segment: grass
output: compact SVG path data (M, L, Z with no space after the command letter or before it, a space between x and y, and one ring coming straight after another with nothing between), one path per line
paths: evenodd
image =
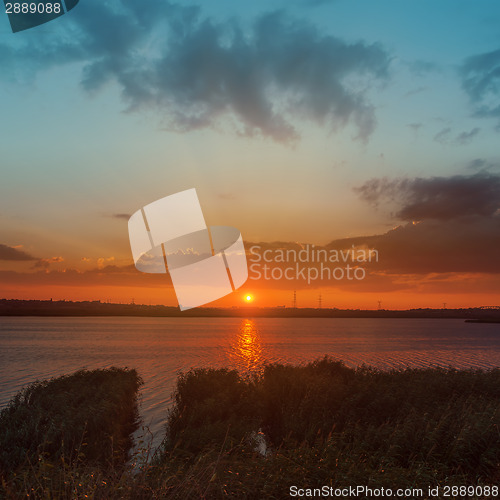
M425 369L385 372L365 367L354 370L326 358L303 366L269 365L260 377L244 378L231 370L197 369L181 375L178 379L164 442L149 465L137 471L117 467L112 460L99 460L91 466L78 462L66 472L66 480L77 494L63 498L123 498L138 499L161 498L179 499L200 498L289 498L290 485L305 487L366 485L372 488L383 487L397 488L454 485L498 484L500 477L500 369L488 371ZM260 430L264 433L270 453L264 457L255 450L255 432ZM26 497L27 487L8 479L4 480L14 498ZM48 498L59 498L50 489ZM52 469L46 477L53 477L55 473Z
M372 487L404 487L452 484L497 484L500 477L500 369L487 372L434 369L395 371L386 372L364 367L354 370L326 358L301 367L269 365L261 378L244 381L234 372L222 370L195 370L180 378L176 393L176 404L169 418L169 432L159 464L180 464L181 474L194 492L213 498L221 498L230 494L236 498L286 498L291 484L312 488L331 484L344 486L366 484ZM257 455L248 439L251 431L261 428L273 453L267 459ZM182 487L176 497L182 498Z
M136 400L137 391L142 382L135 370L111 368L101 370L81 371L47 381L33 383L17 394L6 408L0 412L0 470L5 495L15 496L24 489L35 498L44 498L49 490L51 498L69 494L65 481L70 471L92 467L96 469L116 469L126 462L131 444L131 433L136 429L138 419Z

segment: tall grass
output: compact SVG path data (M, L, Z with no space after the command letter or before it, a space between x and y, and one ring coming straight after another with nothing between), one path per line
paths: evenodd
M324 485L402 488L453 485L498 484L500 477L500 369L490 371L423 369L385 372L365 367L354 370L327 358L302 366L268 365L260 377L246 378L231 370L195 369L179 376L174 394L174 405L169 413L165 440L152 461L138 471L118 467L109 454L104 461L98 454L92 463L75 460L73 467L56 467L25 483L8 476L3 486L13 499L23 496L59 498L131 499L166 498L170 499L225 498L249 499L288 498L290 485L313 488ZM256 451L254 435L260 430L264 433L270 452L265 456ZM59 484L67 484L66 488L55 488ZM101 430L93 427L92 434Z
M469 370L413 369L386 372L366 367L353 370L326 358L301 367L278 365L268 365L259 380L244 380L234 372L223 370L194 370L180 378L175 395L176 405L169 418L168 433L159 462L164 465L175 463L181 468L180 476L190 485L189 494L201 493L211 498L221 498L230 494L237 498L287 498L290 485L315 488L325 484L344 485L368 484L374 487L403 487L451 484L491 484L500 480L500 369L487 372ZM272 452L267 458L258 455L248 436L260 429L264 432ZM181 479L173 490L180 499L184 493Z
M0 471L5 488L10 494L28 485L31 494L37 498L45 494L48 487L52 489L52 496L57 492L67 491L63 479L68 477L67 472L81 467L114 468L126 462L131 444L131 433L137 428L138 418L136 399L137 391L142 382L135 370L111 368L91 371L84 370L47 381L33 383L15 396L7 407L0 412Z

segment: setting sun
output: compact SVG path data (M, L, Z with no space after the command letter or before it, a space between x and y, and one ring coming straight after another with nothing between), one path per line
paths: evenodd
M248 303L249 302L252 300L252 296L250 295L246 295L245 299Z

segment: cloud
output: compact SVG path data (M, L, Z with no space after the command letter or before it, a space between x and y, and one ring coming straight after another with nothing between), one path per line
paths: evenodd
M500 264L495 256L500 242L500 217L490 218L476 216L465 222L457 220L444 221L426 221L421 224L409 224L400 227L387 234L379 244L381 255L385 253L392 273L411 272L429 273L462 272L500 273Z
M451 128L444 128L434 136L433 140L442 144L448 142L451 131Z
M125 266L119 266L109 265L102 268L96 268L84 271L69 268L60 270L55 270L45 269L33 272L0 271L0 283L3 285L23 285L28 287L37 286L43 287L53 285L71 287L86 287L109 286L132 287L159 287L166 288L171 287L171 281L168 274L146 274L138 272L133 264Z
M497 257L500 240L500 217L484 217L476 216L468 220L439 221L433 220L425 221L420 224L405 224L382 234L334 240L323 246L292 242L259 242L260 252L249 251L256 243L245 241L249 262L252 289L268 289L284 290L320 288L333 288L338 290L364 293L402 291L418 291L455 293L500 292L500 283L496 276L500 271L500 261ZM172 289L169 274L146 274L138 272L133 264L121 265L108 264L103 267L98 267L83 271L74 269L53 270L45 269L35 272L0 271L0 285L25 288L54 286L71 287L91 287L94 291L101 287L121 287ZM319 278L308 284L306 277L297 274L295 279L267 280L255 279L265 264L270 270L291 268L317 269L321 274L321 267L331 269L347 267L342 259L335 261L316 259L307 262L303 260L282 262L278 259L270 262L262 260L256 266L256 254L266 255L266 260L278 250L291 251L295 254L308 247L318 251L334 251L369 250L377 252L377 258L363 262L348 260L349 267L363 267L366 271L366 277L362 280L335 279L331 278Z
M0 244L0 260L15 261L28 261L37 260L37 258L32 256L29 254L21 250L17 247L11 247L4 244Z
M52 263L60 263L64 262L64 258L60 256L56 256L54 257L42 259L37 260L33 266L34 269L39 268L48 269Z
M356 245L366 244L378 251L379 259L376 270L393 275L444 273L500 273L500 262L497 256L500 243L500 216L490 217L474 216L467 220L427 220L418 224L408 223L397 227L384 234L362 238L340 240L330 243L329 247L347 246L354 241Z
M59 25L57 32L29 33L24 45L8 46L0 45L0 62L5 71L14 74L75 62L83 64L82 86L89 92L96 92L109 82L117 82L130 111L153 109L160 113L167 129L182 132L210 127L219 129L230 124L237 134L249 137L262 136L284 143L292 143L301 136L296 124L306 120L332 130L352 125L357 131L357 138L367 140L377 124L374 110L364 91L376 82L383 82L388 76L389 56L380 45L361 42L348 43L334 36L324 34L303 20L287 18L281 11L259 17L247 30L235 21L223 23L201 18L200 8L180 6L167 2L149 2L147 10L136 0L123 0L118 3L87 2L80 6L78 13Z
M477 128L473 128L470 132L463 132L458 135L456 139L457 143L462 145L467 144L472 141L472 139L476 137L479 133L480 132L480 128L475 127Z
M352 240L357 245L366 244L378 250L380 257L379 262L383 272L395 275L437 273L500 273L500 262L496 256L500 245L500 176L483 172L476 175L406 179L372 179L355 190L362 199L375 206L388 202L397 207L394 216L406 222L384 234ZM349 244L348 239L331 245Z
M382 234L333 240L324 246L286 242L262 242L258 244L260 250L250 249L254 243L246 243L250 268L250 276L256 276L258 272L264 273L263 266L267 264L270 274L274 268L284 269L297 266L292 257L305 248L313 249L319 255L326 250L328 256L335 252L349 252L360 249L369 250L378 257L360 264L347 260L351 267L358 265L366 270L366 277L362 280L337 280L319 279L311 284L309 288L329 286L348 291L371 292L406 290L418 291L423 287L430 292L440 287L448 293L458 293L457 283L468 284L460 287L461 292L483 292L496 281L496 291L500 292L500 285L496 276L500 273L500 261L497 257L500 240L500 217L488 217L474 216L468 220L458 219L450 221L430 220L418 224L406 223ZM298 262L299 267L321 271L321 266L328 268L345 267L347 263L328 261L303 257ZM260 283L263 287L288 288L308 288L307 281L303 278L292 282L286 280ZM285 262L280 261L278 250L282 250L283 255L291 255L292 259ZM259 262L259 253L263 258Z
M99 269L103 269L104 267L108 267L108 265L107 263L115 261L115 257L113 256L106 258L102 257L97 259L98 270Z
M460 145L465 145L469 143L480 133L481 129L477 127L469 131L465 131L460 133L453 139L453 143ZM439 143L444 144L450 143L452 129L448 127L444 128L435 135L433 139L434 141Z
M500 163L498 160L494 161L481 158L476 158L467 163L466 168L472 170L480 171L484 172L492 170L499 169L500 167Z
M500 126L500 49L480 54L467 58L462 65L460 69L460 73L462 78L462 85L470 100L474 108L475 115L479 117L487 117L499 119L499 128Z
M234 118L238 133L250 137L262 135L284 143L294 142L300 135L293 122L306 119L334 130L352 122L357 129L359 138L366 140L376 126L373 107L365 101L362 91L353 91L348 79L359 78L381 78L387 75L388 57L379 46L360 43L348 44L334 37L321 35L317 30L301 21L290 21L278 12L261 17L253 26L250 35L246 35L238 25L224 26L216 25L208 21L190 25L183 35L171 41L170 49L148 71L146 81L153 81L154 85L147 87L141 84L123 89L133 109L149 104L168 110L171 118L169 126L175 130L185 131L219 125L222 118L229 116Z
M482 170L488 167L488 161L482 158L477 158L475 159L470 161L467 166L468 169L477 170Z
M41 259L36 262L35 263L33 266L34 269L38 268L42 268L47 269L50 267L50 263L48 260L44 259Z
M492 217L500 207L500 175L484 173L479 173L471 176L462 176L403 179L390 180L386 179L372 179L354 190L362 199L377 207L382 202L395 202L401 206L395 214L399 219L409 221L432 220L442 220L447 221L468 216L477 216Z
M111 217L118 219L120 219L129 220L131 216L130 214L126 213L116 213L111 215Z
M419 130L423 127L423 124L421 123L413 123L406 125L415 133L413 134L418 135Z

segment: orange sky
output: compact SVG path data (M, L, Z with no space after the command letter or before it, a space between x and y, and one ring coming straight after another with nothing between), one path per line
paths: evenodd
M325 283L318 283L311 286L298 286L297 282L250 280L240 289L209 305L219 307L227 307L247 305L253 307L283 306L291 307L293 303L293 292L296 291L297 307L318 307L320 294L323 307L377 309L379 300L385 309L432 308L441 308L445 302L448 308L471 307L500 304L500 287L497 280L488 275L456 274L441 280L411 276L406 277L407 282L392 290L396 285L383 279L384 285L365 284L341 285L334 288ZM173 306L177 305L176 295L167 275L156 276L143 274L132 269L124 273L110 273L105 270L88 275L84 273L44 272L26 275L20 280L14 275L7 277L4 273L0 273L1 298L72 300L98 300L118 303L159 304ZM250 303L244 299L249 294L253 297Z

